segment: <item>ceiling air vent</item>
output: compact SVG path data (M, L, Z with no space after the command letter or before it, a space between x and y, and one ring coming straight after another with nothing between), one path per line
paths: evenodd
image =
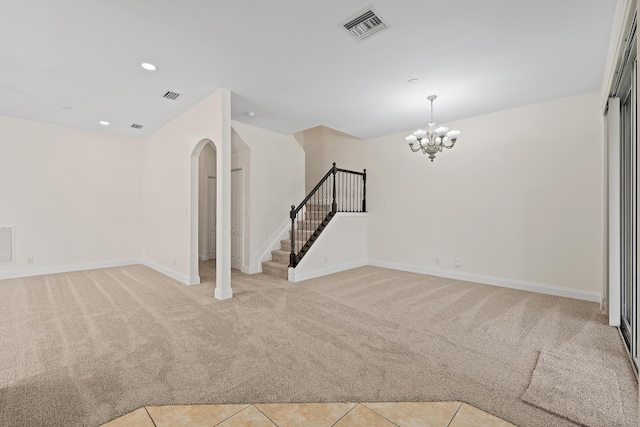
M389 28L389 27L373 9L371 5L339 23L339 26L345 30L355 39L360 42L371 36Z
M143 125L134 123L132 125L131 123L131 128L135 129L139 129L143 128Z
M163 96L163 97L168 99L173 100L177 99L180 95L179 93L173 92L171 91L167 91Z

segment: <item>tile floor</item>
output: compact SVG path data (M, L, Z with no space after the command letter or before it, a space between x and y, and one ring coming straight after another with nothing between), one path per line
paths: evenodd
M101 426L104 427L228 427L232 426L253 427L345 427L349 426L386 427L511 427L514 425L464 403L456 402L395 402L393 403L336 403L208 405L174 406L146 406Z

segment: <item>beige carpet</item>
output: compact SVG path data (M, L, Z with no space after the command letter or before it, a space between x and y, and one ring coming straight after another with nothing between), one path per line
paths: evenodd
M533 374L531 382L522 400L589 427L623 427L623 413L616 373L594 359L590 361L589 354L557 354L546 351L542 351Z
M365 267L296 284L266 275L233 274L234 299L219 302L213 298L214 280L208 265L203 266L203 285L187 287L143 266L136 266L0 281L0 426L94 426L145 405L220 403L428 401L463 401L520 426L576 426L571 421L521 401L542 350L595 353L617 376L625 427L637 425L637 384L617 331L608 327L596 304L592 303L370 267Z

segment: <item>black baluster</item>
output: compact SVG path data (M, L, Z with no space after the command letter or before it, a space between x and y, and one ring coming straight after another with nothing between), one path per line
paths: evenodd
M295 242L295 224L296 218L295 205L292 205L290 213L291 225L291 245L290 262L289 267L296 267Z
M340 177L341 197L341 211L345 211L346 210L345 201L345 192L344 177L345 179L344 173L341 173Z
M365 212L366 212L366 169L364 169L363 180L363 192L362 207L362 211Z
M333 213L337 212L336 191L336 177L337 169L336 164L334 161L332 170L333 178L333 194L332 211Z
M353 174L349 174L348 178L349 180L349 184L348 186L350 190L349 207L349 212L353 212Z

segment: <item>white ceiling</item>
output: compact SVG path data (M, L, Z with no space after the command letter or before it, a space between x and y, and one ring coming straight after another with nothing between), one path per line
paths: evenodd
M440 95L434 104L436 122L443 122L600 89L616 0L312 0L55 0L0 0L0 115L122 135L145 137L220 87L232 91L232 119L286 134L324 125L364 139L424 126L428 120L428 94ZM391 28L361 43L352 40L337 24L370 3ZM167 89L183 94L175 102L162 98ZM156 72L144 71L139 64L146 61L159 66ZM129 128L133 122L145 125L140 131ZM101 119L112 123L107 128L97 124ZM417 85L406 84L412 78L420 79ZM257 113L252 119L245 114L249 110Z

